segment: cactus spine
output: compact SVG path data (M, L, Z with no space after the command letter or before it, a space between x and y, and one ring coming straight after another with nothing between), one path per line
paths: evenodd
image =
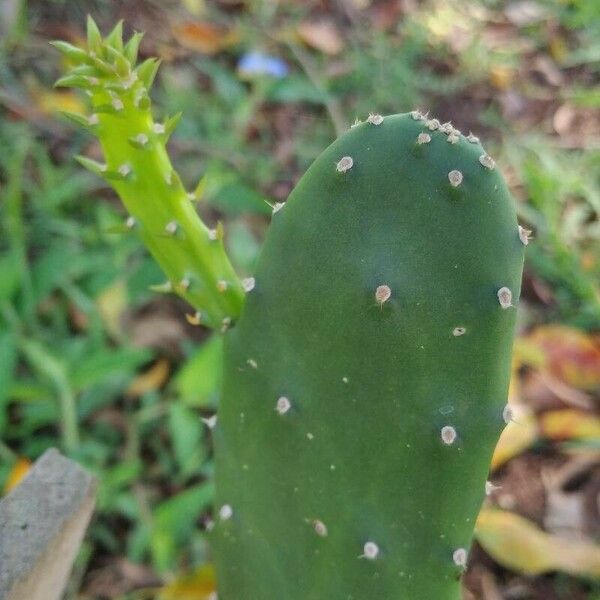
M460 574L466 564L475 520L483 498L490 457L502 427L523 251L512 201L501 177L481 145L450 127L414 114L369 118L336 141L318 157L274 218L257 268L255 289L248 297L239 324L227 335L223 396L215 435L217 502L230 508L230 518L218 522L213 535L221 598L253 600L391 599L458 600Z
M465 567L477 512L485 494L488 463L504 421L511 347L526 236L517 223L512 201L492 158L484 151L477 138L416 112L386 117L373 115L337 140L318 157L284 205L277 205L255 277L239 282L224 252L220 232L210 232L197 216L166 154L165 143L176 121L153 122L148 94L158 64L151 60L135 67L139 34L123 46L120 25L104 40L90 19L87 51L58 41L55 45L77 66L57 84L84 88L92 98L93 114L70 116L99 137L106 156L106 166L82 158L81 163L111 182L131 214L124 227L136 230L168 275L170 286L203 313L205 324L222 329L242 313L226 338L223 394L217 422L211 421L216 446L217 522L212 533L220 600L361 600L366 599L459 600L459 575Z

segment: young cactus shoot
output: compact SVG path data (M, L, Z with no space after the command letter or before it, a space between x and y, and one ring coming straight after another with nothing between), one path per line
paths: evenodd
M187 300L196 310L194 321L214 328L225 329L240 313L244 292L224 250L222 229L214 231L207 228L198 216L193 203L199 193L187 193L168 156L166 146L179 118L179 114L160 123L153 118L149 93L159 65L153 57L137 65L137 56L142 34L136 32L127 43L123 44L121 23L104 39L93 20L88 18L87 48L83 49L61 41L52 43L72 65L67 75L56 81L57 86L80 88L90 97L90 113L86 115L64 113L99 139L106 161L100 163L85 157L77 157L82 165L108 182L116 191L130 215L124 223L123 230L136 232L165 272L169 280L160 290L175 292Z

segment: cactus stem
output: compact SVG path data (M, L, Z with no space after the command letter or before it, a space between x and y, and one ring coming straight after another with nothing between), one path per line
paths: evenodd
M337 172L344 173L351 169L354 163L353 158L349 156L344 156L337 162L336 167Z
M492 158L492 157L487 154L484 154L479 157L479 161L481 165L490 170L493 170L495 167L495 162Z
M216 414L209 417L203 418L202 419L202 420L210 430L212 430L216 427L217 421L217 416Z
M221 520L229 520L233 515L233 510L230 504L223 504L219 510L219 516Z
M417 144L421 145L424 144L428 143L431 141L431 137L429 134L425 133L420 133L417 138Z
M255 285L255 278L253 277L250 277L242 279L242 284L243 290L247 293L251 292L254 289Z
M379 547L374 541L369 541L364 544L363 549L363 554L358 557L361 558L365 558L368 560L374 560L378 558L380 551Z
M384 118L383 115L370 113L367 119L367 122L373 125L379 125L383 122Z
M375 297L378 304L382 307L384 303L390 299L392 293L390 287L386 285L381 285L377 287L375 293Z
M454 328L452 333L454 337L459 337L465 334L466 332L466 328L462 326L459 326Z
M518 232L519 238L523 245L527 246L531 238L532 231L526 229L519 225L518 228Z
M440 436L444 444L448 445L452 445L456 441L457 437L457 433L454 427L449 425L443 426L440 432Z
M497 294L498 300L502 309L507 309L513 306L512 303L512 293L510 289L506 287L503 287L498 290Z
M277 399L275 410L281 415L286 414L291 408L291 402L286 396L282 396Z
M456 170L453 170L448 173L448 178L450 183L453 187L457 187L462 183L463 179L463 175L460 171Z
M466 568L468 556L467 550L464 548L459 548L454 551L452 556L454 564L462 569Z

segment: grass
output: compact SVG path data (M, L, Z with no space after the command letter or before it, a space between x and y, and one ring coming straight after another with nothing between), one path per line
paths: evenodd
M212 462L210 436L199 418L209 416L218 404L220 340L186 324L183 305L171 298L158 298L148 287L161 281L161 274L133 236L112 233L124 217L109 191L73 163L71 157L90 143L46 107L72 101L72 97L41 97L55 75L58 57L47 49L42 13L76 31L83 21L62 3L30 3L15 17L18 27L2 41L0 100L6 110L0 131L0 486L19 457L34 459L52 445L86 465L99 479L98 511L80 559L79 576L117 555L148 565L163 578L205 563L210 555L201 526L212 498ZM584 138L576 149L561 149L560 138L542 121L534 137L526 117L511 124L503 115L504 80L508 75L517 87L519 69L528 76L519 90L528 99L558 93L533 77L519 43L526 41L535 56L551 52L544 23L550 18L557 26L558 67L567 81L560 92L577 110L599 106L589 82L597 73L598 39L594 34L593 3L544 4L550 17L512 32L508 43L489 49L483 38L502 15L502 4L429 3L385 27L339 10L330 14L343 33L344 51L333 57L302 45L290 32L300 21L318 15L318 7L302 4L253 2L236 14L209 4L207 17L236 29L237 43L213 55L191 51L164 67L155 103L166 113L185 112L172 144L178 168L188 186L206 175L206 199L200 209L207 222L225 221L231 254L241 274L251 274L268 223L269 203L284 200L301 173L338 132L370 111L393 112L428 106L463 128L486 132L519 200L519 217L536 232L527 254L528 293L524 323L563 322L594 331L600 330L600 153L596 138ZM286 61L291 73L280 79L259 76L243 79L236 69L236 59L249 49L260 49ZM118 17L107 3L89 2L89 10L110 24ZM463 49L449 23L467 23L469 32ZM179 4L172 3L173 18L192 20ZM24 97L23 110L14 103ZM180 48L172 38L169 48Z

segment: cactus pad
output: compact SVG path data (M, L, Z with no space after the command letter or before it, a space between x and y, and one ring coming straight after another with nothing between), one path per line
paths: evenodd
M476 516L482 502L490 458L504 423L511 349L524 252L512 200L496 166L475 137L417 113L382 117L373 115L337 140L318 157L274 218L238 325L227 334L223 398L215 431L218 512L213 532L220 600L364 600L373 598L412 600L458 600Z

